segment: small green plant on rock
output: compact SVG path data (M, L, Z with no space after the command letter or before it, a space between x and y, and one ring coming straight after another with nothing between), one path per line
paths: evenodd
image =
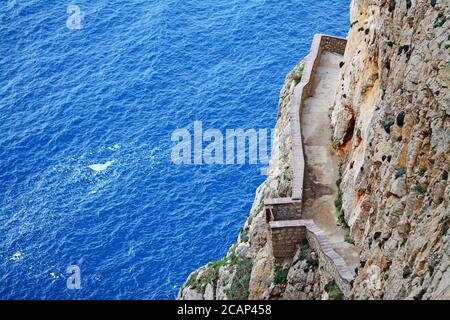
M310 259L311 257L311 249L308 240L305 238L304 238L299 241L300 250L299 251L298 258L300 261L304 261Z
M422 300L423 298L423 297L427 291L427 288L422 288L419 293L415 298L414 296L414 300Z
M422 167L420 168L419 169L419 175L423 177L425 174L427 170L427 169Z
M343 300L344 296L344 295L340 289L335 282L336 281L331 281L326 284L324 288L328 295L330 300Z
M342 201L342 194L339 190L337 197L335 201L335 207L338 213L341 213L342 209L343 202Z
M335 205L338 215L341 214L343 202L342 197L341 185L342 181L343 169L343 165L342 160L339 164L338 171L339 177L336 182L336 185L338 189L337 199L336 197L335 201Z
M340 178L336 181L336 185L339 189L340 188L342 181L342 179Z
M421 185L419 181L416 181L415 190L416 191L421 194L425 194L426 193L426 189Z
M384 121L384 126L383 124L384 129L386 132L386 133L390 134L391 132L391 128L394 124L395 123L394 119L388 118L390 119L388 119Z
M442 233L441 231L442 236L446 236L448 232L449 228L449 225L448 224L444 224L444 226L442 228Z
M289 155L288 153L285 153L281 155L280 156L279 158L280 162L287 162Z
M339 224L343 226L346 225L346 222L344 213L342 213L338 216L338 220Z
M405 245L407 241L407 239L403 239L399 244L399 246L400 248L405 246Z
M351 236L351 233L350 228L345 219L345 216L342 208L343 204L342 193L340 186L341 186L343 170L343 164L341 161L339 164L339 178L336 182L336 184L338 188L338 192L337 197L335 200L335 206L338 216L338 221L341 227L344 229L345 233L345 241L351 244L355 244Z
M396 168L395 179L397 179L401 177L406 174L406 168L404 167L398 167Z
M345 238L345 242L346 242L353 245L354 243L354 241L350 233L350 230L346 230Z
M307 259L308 255L306 250L302 250L299 252L298 259L301 261L303 261Z
M189 287L197 290L204 294L207 285L212 284L217 280L220 267L228 265L230 261L230 257L226 257L221 260L214 262L209 263L206 268L202 273L200 277L198 272L193 273L189 278L186 284Z
M405 122L405 117L406 115L404 111L401 111L397 116L396 120L396 124L400 127L404 127L403 126Z
M310 257L307 261L308 266L312 268L317 268L319 265L319 260L317 259L311 258Z
M301 81L304 70L304 66L305 66L304 62L302 63L301 63L299 67L294 71L293 78L297 85L300 81Z
M197 287L197 282L196 278L198 277L198 272L194 272L196 273L191 274L186 283L186 287L195 288Z
M432 261L431 262L428 267L429 273L432 274L434 273L435 269L438 265L438 261L434 260Z
M402 277L405 279L409 277L412 273L412 270L410 266L408 265L406 265L403 270Z
M247 300L249 295L249 284L251 276L251 273L253 266L252 260L248 258L239 257L234 254L232 254L229 259L229 266L234 268L235 271L230 288L225 291L228 298L232 300Z
M309 243L307 239L305 238L304 238L300 240L299 244L304 248L309 248Z
M437 17L434 23L433 27L435 28L442 27L446 21L447 19L442 12L440 12Z
M241 228L240 231L240 238L241 242L247 242L249 241L248 230L249 232L248 227L246 228Z
M351 244L354 244L354 241L352 237L351 236L351 231L350 227L345 219L345 217L344 213L343 213L338 216L338 221L340 225L343 229L345 233L345 241Z
M284 269L284 268L280 266L276 266L274 273L273 279L273 283L277 285L282 283L286 282L288 273L289 271L288 269Z

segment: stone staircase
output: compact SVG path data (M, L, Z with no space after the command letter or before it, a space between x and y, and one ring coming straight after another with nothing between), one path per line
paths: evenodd
M343 292L346 298L350 298L355 267L359 265L358 249L345 241L345 231L339 227L334 202L338 194L336 182L339 177L338 159L331 146L331 130L329 116L339 80L340 66L345 50L346 40L330 36L315 35L306 63L301 81L295 88L291 104L291 130L293 167L292 196L287 198L265 199L266 220L268 224L269 238L272 242L273 254L276 259L280 260L293 257L300 240L306 238L310 244L318 254L322 270L333 279Z
M342 256L352 273L359 264L359 255L357 249L349 243L345 242L345 231L339 227L334 202L338 194L336 182L339 178L338 158L332 148L330 138L332 134L329 116L336 92L340 70L339 63L344 60L342 55L326 51L322 53L320 61L313 82L312 96L305 100L301 115L301 124L305 157L305 168L306 176L304 181L302 219L312 219L318 227L322 229L328 237L334 249Z

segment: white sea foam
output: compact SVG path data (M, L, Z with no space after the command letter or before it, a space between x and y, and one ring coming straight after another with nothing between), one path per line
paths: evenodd
M94 164L87 167L97 172L105 171L110 166L115 162L113 161L109 161L103 164Z
M59 279L60 277L60 275L55 274L57 273L51 272L50 275L53 279Z
M23 253L20 252L20 251L16 251L18 252L14 253L10 259L10 260L17 261L21 260L23 257Z
M115 144L115 145L111 147L112 146L108 147L108 149L113 151L114 150L118 150L122 147L118 144Z

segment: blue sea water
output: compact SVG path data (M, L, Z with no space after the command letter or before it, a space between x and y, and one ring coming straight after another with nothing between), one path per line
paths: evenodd
M200 119L206 128L273 128L276 118L278 94L286 73L308 52L313 34L319 32L345 36L349 26L349 0L277 0L192 0L121 0L77 1L4 0L0 8L0 299L172 299L190 272L209 261L220 259L235 240L252 204L255 189L265 179L260 173L261 165L174 165L171 160L171 133L177 128L192 128L193 122ZM81 290L69 290L66 286L66 267L77 264L81 270ZM81 30L67 29L67 6L72 3L78 5L82 12Z

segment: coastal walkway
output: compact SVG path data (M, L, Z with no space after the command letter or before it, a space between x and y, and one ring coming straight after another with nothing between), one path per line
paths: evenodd
M331 138L332 134L329 116L337 88L340 71L340 64L343 60L343 55L326 51L322 53L313 82L312 96L305 100L300 117L305 157L305 172L303 194L302 219L312 219L319 228L324 231L333 247L342 257L352 273L359 264L359 253L353 245L345 241L345 231L338 224L338 218L335 206L335 201L338 196L338 188L336 182L339 178L339 160L331 145Z
M291 102L291 129L293 169L292 186L292 196L287 198L265 199L266 220L268 224L268 236L272 243L274 258L280 261L294 256L299 241L306 238L318 255L321 268L340 288L346 298L350 298L355 269L359 264L359 255L356 247L345 241L345 230L339 226L335 203L339 190L336 182L339 178L339 160L331 145L331 126L329 117L339 81L340 71L346 44L345 39L319 34L314 36L310 52L306 60L301 82L296 85Z

